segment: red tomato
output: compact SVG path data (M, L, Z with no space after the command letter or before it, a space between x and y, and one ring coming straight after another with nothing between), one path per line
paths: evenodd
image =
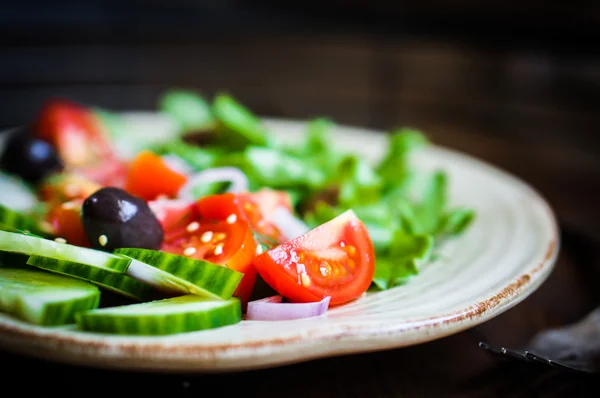
M39 113L34 127L36 135L52 144L57 150L67 169L79 171L86 176L101 184L117 186L122 183L124 166L113 151L109 141L106 137L104 129L100 121L89 108L68 100L60 99L54 99L44 104Z
M46 221L51 225L53 234L60 238L65 239L69 244L86 247L92 247L85 233L81 218L81 208L83 201L78 199L59 204L50 209L46 217Z
M157 155L148 151L142 151L133 161L129 168L125 188L130 193L146 200L153 200L162 194L171 197L176 196L178 191L187 180L186 176L172 169Z
M282 243L286 240L274 224L272 219L274 211L281 205L292 212L292 207L291 200L287 192L265 188L253 193L248 192L237 194L228 193L208 196L199 200L196 205L199 212L207 217L216 216L223 220L233 214L243 219L248 221L253 231L262 236L272 243Z
M367 290L371 283L374 274L375 256L374 247L365 226L352 211L347 211L334 219L315 228L302 236L282 244L256 257L252 263L266 283L283 296L293 301L300 302L319 301L327 296L331 297L330 305L341 304L357 298Z
M211 210L207 202L203 205L204 213L199 212L196 206L179 201L160 200L148 203L163 226L165 234L162 250L167 252L199 259L226 266L231 269L238 271L245 274L233 295L241 299L243 306L248 302L256 280L256 272L252 265L252 261L256 254L256 243L248 223L244 220L230 217L231 213L221 213L221 208L226 208L233 205L233 200L229 201L209 202L218 205ZM227 214L223 218L220 214Z

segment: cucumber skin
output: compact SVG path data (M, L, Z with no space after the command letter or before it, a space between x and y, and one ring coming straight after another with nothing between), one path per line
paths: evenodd
M76 323L81 330L89 332L104 333L122 335L145 335L149 336L168 335L198 331L212 329L235 324L241 322L242 318L241 302L236 297L226 300L230 302L221 307L210 310L210 315L204 312L192 311L186 313L153 315L149 314L137 315L133 314L123 315L112 314L108 315L103 314L103 309L81 312L76 315Z
M29 319L22 319L44 326L58 326L75 323L77 314L85 312L99 307L101 293L98 291L95 295L88 297L79 299L70 303L69 311L64 311L64 303L51 303L46 306L46 309L41 319L37 321Z
M114 272L97 267L79 263L61 260L40 256L30 256L26 263L30 266L36 267L40 269L75 278L88 281L98 286L139 301L145 301L156 297L156 292L152 287L127 275Z
M28 231L34 234L46 237L51 237L51 234L47 231L43 230L36 220L29 216L1 205L0 206L0 223L12 228L20 230Z
M95 285L89 283L90 289L89 295L76 299L71 300L67 305L63 302L48 302L38 314L40 316L35 316L28 310L26 301L21 298L17 298L15 306L11 308L3 308L0 312L9 314L23 321L33 324L43 326L58 326L75 323L75 314L99 308L101 292ZM30 269L26 272L41 273L47 273L46 271L38 270L30 266L24 265ZM11 268L15 270L22 271L22 267ZM11 271L7 267L6 271ZM67 278L62 275L61 278Z
M189 258L169 253L156 251L147 249L129 248L119 248L114 251L114 254L121 255L132 258L182 280L190 284L198 287L198 289L189 289L189 293L204 296L214 296L226 300L232 297L243 276L240 272L232 270L227 267L204 261ZM157 262L156 259L157 253L161 256L163 261Z

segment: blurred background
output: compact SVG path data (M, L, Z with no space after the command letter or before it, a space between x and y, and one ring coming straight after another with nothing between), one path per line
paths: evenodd
M562 223L597 237L600 173L599 112L600 96L600 8L581 1L548 3L539 1L435 1L415 2L362 0L334 1L148 0L127 1L23 0L0 4L0 128L29 122L44 100L58 96L115 110L155 109L158 96L168 88L196 89L208 96L225 89L260 115L302 119L326 115L339 123L386 129L404 125L420 128L436 142L478 156L520 176L542 192L556 209Z

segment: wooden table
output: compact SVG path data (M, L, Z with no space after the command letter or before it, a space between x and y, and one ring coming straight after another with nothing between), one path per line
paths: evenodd
M248 397L383 397L592 396L600 390L592 378L561 372L534 365L502 361L478 348L480 340L518 348L539 330L577 321L600 303L598 284L600 280L600 149L599 140L600 58L590 51L571 54L549 48L499 48L453 40L339 34L277 36L239 36L218 41L189 38L165 43L158 35L128 42L94 36L82 44L78 38L29 36L21 31L25 45L7 41L0 78L2 98L8 98L0 112L0 126L25 122L45 98L57 94L115 109L152 109L157 94L171 86L194 88L210 93L227 88L261 115L299 118L328 114L341 123L380 128L408 125L423 129L436 142L480 157L521 177L541 192L554 208L561 225L561 253L552 275L542 287L518 306L479 327L426 344L396 350L324 359L260 371L220 375L146 374L78 368L0 353L3 388L14 385L25 393L35 390L78 396L92 392L110 395L118 391L141 396L199 396L212 389ZM30 66L33 59L45 68ZM19 376L28 377L24 385Z

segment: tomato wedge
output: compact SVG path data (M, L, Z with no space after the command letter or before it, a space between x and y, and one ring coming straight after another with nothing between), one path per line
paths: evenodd
M229 193L213 195L200 199L196 205L199 212L207 217L213 217L217 216L224 219L234 214L238 217L248 221L252 230L268 245L283 243L285 239L274 223L273 216L276 209L281 206L292 212L292 208L291 199L288 193L284 191L278 191L268 188L264 188L256 192L246 192L237 194Z
M133 161L129 168L125 189L131 194L142 198L146 200L153 200L162 195L170 197L176 196L179 189L184 185L187 180L186 176L172 169L157 155L149 151L141 151Z
M330 305L342 304L357 298L367 290L371 283L375 268L375 256L374 247L365 226L356 216L353 211L349 210L328 222L321 225L299 237L275 247L257 256L253 262L255 268L268 285L284 297L297 302L309 302L318 301L330 295Z
M161 250L167 252L199 259L226 266L245 275L233 295L239 297L244 307L247 303L253 290L257 274L251 263L256 254L257 246L251 229L247 221L230 212L222 209L235 209L234 195L222 197L216 194L218 201L209 195L204 202L194 205L187 204L183 202L172 200L152 201L149 205L163 226L165 233L164 241Z
M75 102L64 99L52 99L42 106L34 124L36 135L53 145L57 150L67 169L79 172L89 178L103 185L121 186L123 182L124 165L117 157L107 137L101 122L89 108Z

